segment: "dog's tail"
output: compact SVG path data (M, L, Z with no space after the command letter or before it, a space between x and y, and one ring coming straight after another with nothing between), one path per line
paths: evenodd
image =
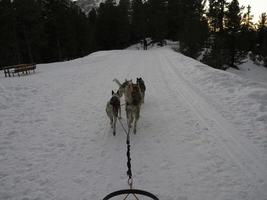
M115 82L120 86L122 85L119 81L119 80L115 78L115 79L112 80Z

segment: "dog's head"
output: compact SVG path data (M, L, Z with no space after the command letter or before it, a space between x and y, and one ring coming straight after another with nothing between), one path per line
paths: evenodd
M110 104L116 107L119 107L120 105L120 97L117 91L116 94L112 89L112 96L110 100Z
M126 93L124 92L129 89L127 88L132 84L132 80L130 80L124 79L126 80L122 83L117 92L117 93L120 97L124 96L122 95Z
M120 98L117 92L115 93L112 89L112 96L109 102L109 103L112 107L113 111L114 112L116 116L118 116L118 112L120 108L121 104L120 106Z
M129 80L125 79L124 83L120 86L123 88L124 88L128 85L132 83L132 79Z
M120 91L118 89L117 92L114 92L112 89L112 98L114 96L120 98Z
M142 77L138 78L136 78L136 83L140 84L141 82L143 85L144 81L142 78Z
M146 87L143 79L140 77L141 78L137 78L136 81L138 85L139 85L142 92L144 92L146 89Z

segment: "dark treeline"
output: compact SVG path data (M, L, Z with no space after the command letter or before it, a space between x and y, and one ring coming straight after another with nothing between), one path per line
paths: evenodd
M70 59L85 55L89 53L92 47L91 41L88 39L91 33L90 27L90 23L87 16L72 2L68 0L12 0L0 0L0 65L10 65L19 63L32 62L40 63L41 62L46 62L61 61L66 59Z
M175 40L180 42L179 50L186 55L196 58L202 54L202 61L216 68L223 69L236 66L250 51L254 60L262 60L267 67L267 20L266 15L262 14L257 25L252 23L251 18L250 7L241 8L237 0L232 0L229 4L224 0L185 0L120 0L118 6L114 0L108 0L100 4L99 8L93 9L86 16L73 1L67 0L0 0L0 66L31 62L40 63L67 60L83 56L98 50L121 49L150 36L152 41L161 43L165 39Z
M262 61L267 68L267 21L265 12L260 17L259 22L253 25L251 11L251 7L249 6L245 8L239 6L238 0L233 0L228 3L224 0L209 0L209 7L207 13L207 18L209 22L209 37L206 43L207 50L202 61L216 68L223 69L230 67L238 68L236 67L249 52L251 57L254 61Z

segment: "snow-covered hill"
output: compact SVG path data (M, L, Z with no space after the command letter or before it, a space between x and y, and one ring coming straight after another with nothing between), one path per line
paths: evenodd
M259 82L265 83L267 88L267 68L262 65L258 65L254 63L251 59L248 58L243 61L245 62L238 66L240 70L232 69L234 68L229 68L227 71L234 73L242 77L253 80Z
M0 200L93 200L100 199L112 191L127 188L126 137L120 124L117 125L117 135L113 137L105 111L105 105L111 94L111 90L119 87L112 81L115 77L121 80L142 76L146 82L147 90L145 103L142 107L136 135L131 134L131 152L134 187L152 192L162 200L267 200L267 89L265 84L240 77L232 73L216 70L166 48L160 48L147 51L138 50L104 51L95 53L83 58L67 62L38 65L36 74L7 78L1 73L0 79ZM125 111L121 122L125 123Z
M88 14L92 8L95 8L99 6L99 4L103 1L101 0L77 0L76 3L83 11L84 13Z
M84 13L88 14L91 10L93 8L98 8L100 4L100 3L104 3L106 1L104 0L79 0L75 1L77 5L81 8ZM119 0L114 1L118 4L119 2Z

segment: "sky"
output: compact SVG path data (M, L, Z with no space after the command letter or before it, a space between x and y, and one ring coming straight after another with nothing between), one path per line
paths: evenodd
M267 14L267 0L239 0L239 4L242 5L246 6L250 5L251 7L251 12L253 16L254 14L254 18L253 21L256 22L259 20L259 16L264 12L266 12Z

